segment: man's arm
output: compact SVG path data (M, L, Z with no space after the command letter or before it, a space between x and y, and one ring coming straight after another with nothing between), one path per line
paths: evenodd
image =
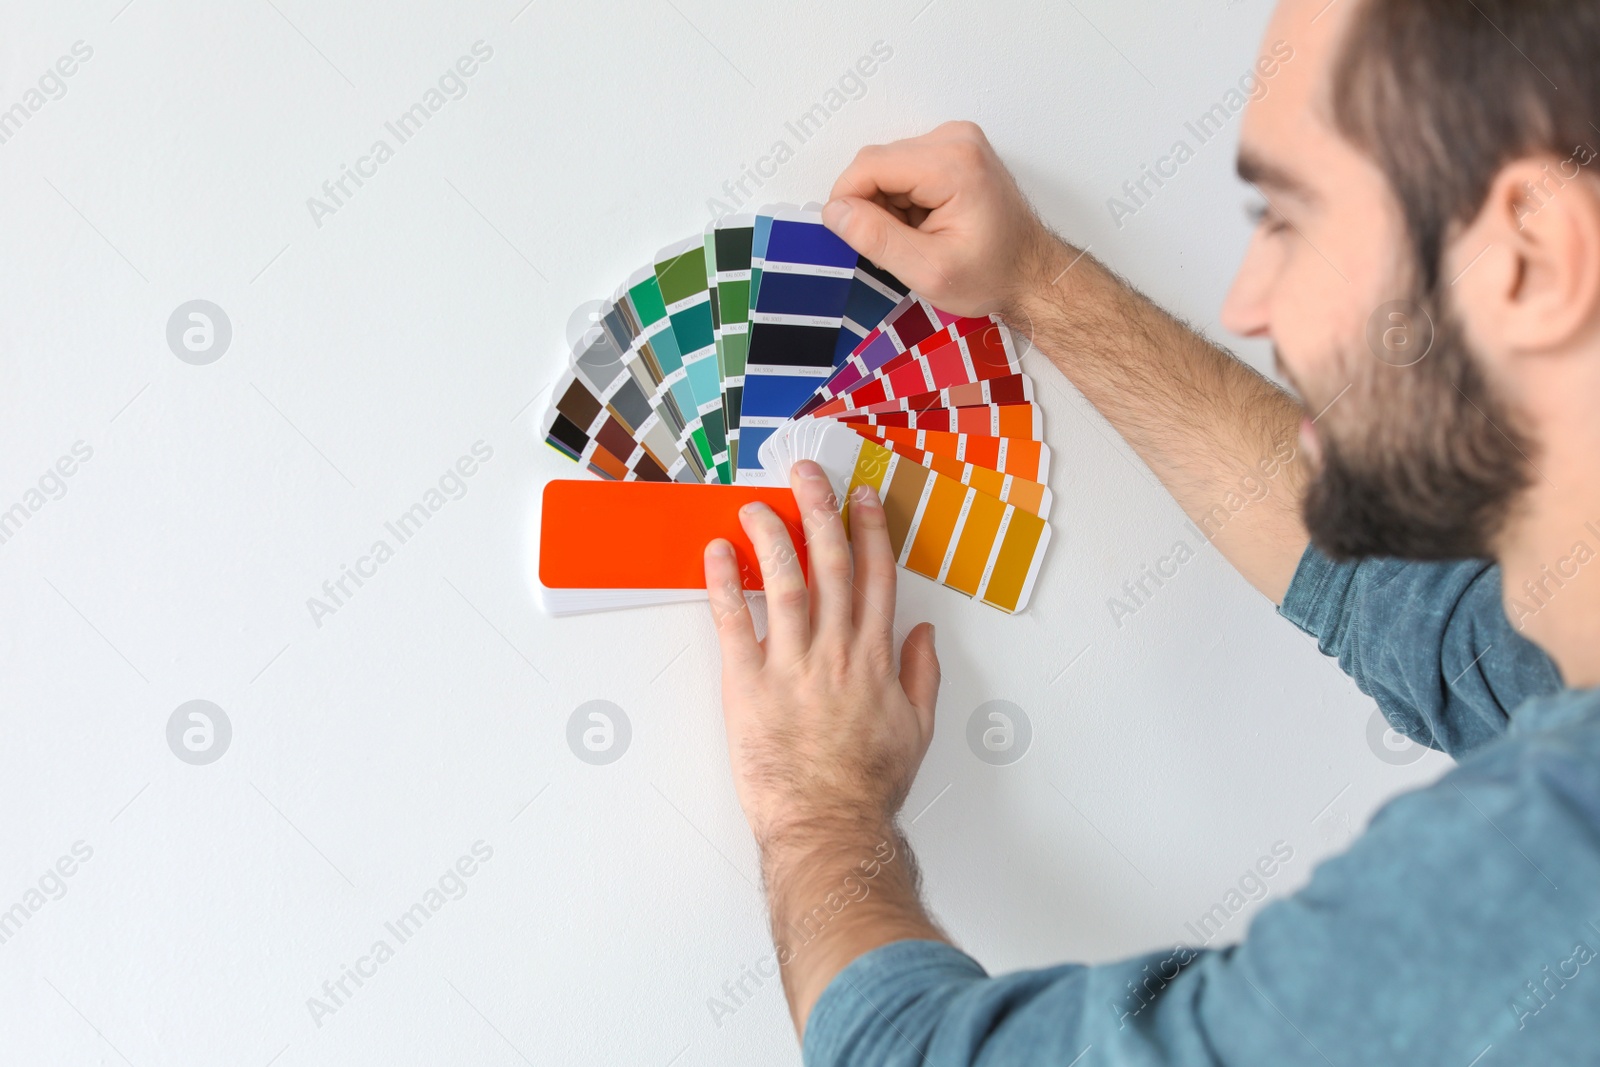
M1028 289L1001 313L1051 359L1151 468L1188 515L1243 576L1275 603L1280 603L1309 538L1301 517L1301 501L1308 475L1297 451L1302 407L1256 371L1197 334L1090 257L1049 234Z
M1231 947L1183 945L1095 966L1068 965L989 977L977 963L946 944L910 940L878 948L844 969L816 1005L804 1038L804 1062L812 1067L1016 1067L1039 1064L1253 1067L1337 1064L1475 1065L1590 1063L1600 981L1593 981L1600 935L1600 861L1594 837L1600 790L1590 770L1600 755L1593 698L1583 707L1546 697L1559 726L1538 737L1517 738L1493 747L1428 788L1386 805L1348 851L1319 865L1307 889L1267 905L1251 919L1247 939ZM1276 842L1249 871L1255 886L1268 886L1307 861L1287 842ZM1220 902L1191 924L1207 937L1230 938L1243 921Z
M1307 474L1296 445L1302 412L1296 402L1248 366L1200 336L1114 275L1098 261L1061 241L1041 223L977 126L956 121L917 138L863 149L833 188L823 219L847 242L946 311L976 315L998 312L1049 357L1142 457L1193 520L1243 575L1275 603L1281 601L1309 539L1299 514Z
M817 463L795 464L791 481L804 521L811 573L809 589L783 521L765 505L748 505L739 517L758 555L768 611L768 636L757 641L731 545L719 539L705 553L706 584L723 657L723 707L735 787L758 846L779 964L796 1029L802 1035L812 1007L832 979L855 958L892 941L946 941L919 903L917 870L895 820L931 739L940 672L929 623L912 628L894 662L896 565L880 500L866 485L851 500L848 539L831 484Z

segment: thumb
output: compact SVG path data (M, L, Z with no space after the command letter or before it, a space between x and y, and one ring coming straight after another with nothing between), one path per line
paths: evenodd
M822 210L822 223L857 252L912 287L913 291L924 292L930 287L917 281L929 270L930 258L922 247L927 235L908 225L877 203L858 197L839 197L828 202Z
M932 623L921 623L911 631L902 648L900 676L900 683L908 698L924 720L924 727L931 733L941 674L935 644L935 631Z

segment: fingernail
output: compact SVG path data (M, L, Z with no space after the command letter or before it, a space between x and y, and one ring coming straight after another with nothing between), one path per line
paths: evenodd
M809 480L821 480L826 478L825 471L813 460L801 460L794 463L794 471L799 477Z
M851 492L851 503L872 507L879 503L878 495L871 485L863 483L856 486Z
M724 540L718 539L708 544L707 555L720 560L731 560L734 556L731 544Z
M831 230L837 233L846 227L852 211L852 206L845 200L835 200L828 203L823 209L822 216L824 224Z
M741 516L747 518L754 518L760 515L766 509L766 505L759 502L752 502L743 506L740 510Z

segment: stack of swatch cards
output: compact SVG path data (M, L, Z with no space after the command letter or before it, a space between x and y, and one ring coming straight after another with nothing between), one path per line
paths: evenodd
M622 285L572 352L541 426L546 442L614 486L575 490L570 483L549 483L542 520L540 578L545 607L555 615L700 598L700 550L710 537L728 537L742 557L746 588L759 588L759 577L737 524L737 507L749 498L777 505L798 543L802 530L785 488L793 462L812 458L827 472L842 502L857 485L872 485L883 501L893 549L901 566L1009 613L1026 607L1049 539L1049 450L1042 440L1042 419L1012 336L997 317L965 318L941 312L841 241L811 208L776 208L715 220L702 235L666 248Z

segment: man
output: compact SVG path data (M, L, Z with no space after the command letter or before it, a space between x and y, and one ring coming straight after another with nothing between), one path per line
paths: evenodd
M1246 475L1277 469L1269 494L1222 526L1215 545L1376 700L1396 729L1460 761L1439 783L1391 802L1347 853L1320 865L1304 892L1261 910L1243 944L1218 951L1180 948L1118 963L986 976L923 912L910 850L894 821L931 736L938 671L931 626L913 628L894 667L893 572L880 507L870 495L850 501L851 545L816 470L797 464L792 481L807 519L812 576L806 589L777 518L760 508L743 518L763 561L771 631L758 645L725 542L707 547L706 572L724 658L724 709L737 791L759 844L785 986L808 1064L1557 1064L1600 1061L1600 690L1600 603L1600 187L1589 172L1600 132L1600 2L1580 0L1283 0L1265 37L1294 50L1242 123L1239 168L1266 204L1224 310L1223 325L1240 335L1271 338L1298 404L1043 228L976 126L950 123L921 138L863 150L835 185L824 219L846 240L950 312L999 312L1052 360L1125 437L1197 522ZM793 932L830 895L851 900L803 945Z

